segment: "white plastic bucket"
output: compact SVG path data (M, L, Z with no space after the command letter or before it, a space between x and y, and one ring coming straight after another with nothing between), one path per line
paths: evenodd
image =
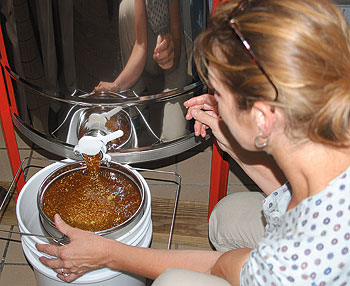
M50 243L44 238L32 236L22 236L21 240L23 250L29 262L33 266L37 284L41 286L70 285L78 285L125 286L140 286L145 284L145 279L141 277L104 268L89 272L71 283L66 283L59 279L54 271L44 265L39 261L39 257L45 255L38 251L35 246L36 243ZM40 222L39 213L37 205L37 195L40 185L49 174L64 164L62 163L54 163L41 170L32 177L25 185L22 189L17 201L16 212L19 228L21 232L47 235ZM144 184L146 200L144 214L135 226L117 240L131 246L149 247L151 241L152 235L151 206L151 199L149 187L143 177L137 172L132 170Z

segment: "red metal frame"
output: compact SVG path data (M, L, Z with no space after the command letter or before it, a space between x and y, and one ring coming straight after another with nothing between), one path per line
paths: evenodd
M11 113L18 115L17 107L15 101L13 88L11 78L9 74L2 67L9 67L6 51L4 43L2 30L0 26L0 52L1 56L0 81L0 114L1 124L6 145L8 155L10 163L13 176L15 176L17 171L20 166L21 162L17 143L14 129L11 117ZM17 198L19 193L24 185L25 183L24 178L22 173L17 180L17 192L15 196Z
M217 145L216 141L211 148L213 148L212 152L211 173L210 188L209 199L208 218L210 217L211 213L215 206L222 198L226 196L227 192L228 181L229 169L229 162L224 158L226 154L222 152Z
M210 187L209 200L208 219L210 216L212 211L217 203L227 194L227 190L229 169L229 162L225 158L226 155L220 149L215 141L212 147L213 147L212 153L211 172ZM222 1L218 0L213 0L212 11L213 13L218 4Z

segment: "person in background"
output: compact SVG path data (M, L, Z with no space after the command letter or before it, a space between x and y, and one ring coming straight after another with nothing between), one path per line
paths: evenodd
M350 277L350 103L350 39L349 28L341 12L328 0L233 0L218 6L209 26L196 40L195 55L198 70L214 94L207 94L187 100L184 105L188 107L187 120L195 119L195 135L204 136L210 127L222 150L230 154L266 195L261 203L254 194L247 196L230 195L223 199L214 210L210 220L210 238L217 251L144 249L130 246L70 227L56 215L55 220L58 229L71 239L67 246L37 245L38 250L56 257L52 259L41 257L41 261L58 273L58 277L67 282L71 282L88 271L105 266L155 279L153 285L218 285L349 285ZM247 235L256 225L265 224L258 215L251 216L254 221L235 217L249 218L243 214L260 213L262 208L267 222L265 228L261 234Z
M180 5L179 0L124 0L120 2L119 15L119 32L122 58L124 69L113 82L108 82L100 81L93 91L97 92L108 91L119 92L130 88L138 94L145 92L150 92L154 93L173 88L185 86L186 80L186 57L182 37L182 33Z

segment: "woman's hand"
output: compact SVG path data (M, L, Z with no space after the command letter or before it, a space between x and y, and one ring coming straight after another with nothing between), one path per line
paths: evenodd
M98 93L103 92L119 92L121 91L121 87L115 82L106 82L100 81L98 85L94 88L94 92Z
M169 69L173 67L174 63L175 54L174 51L174 43L173 39L172 34L168 33L169 34L162 35L158 35L157 39L157 43L155 49L154 48L153 58L162 69Z
M183 106L188 107L188 111L186 115L187 120L195 119L195 126L194 124L195 135L205 137L209 127L216 138L218 144L222 151L227 152L242 168L246 173L261 189L265 194L269 194L286 182L285 176L272 157L264 152L255 152L246 150L242 148L232 135L224 122L220 119L220 115L218 114L217 103L213 95L206 94L192 98L185 102Z
M191 98L184 103L184 106L188 108L186 116L187 120L195 119L194 130L196 136L200 136L205 137L207 134L207 129L210 128L213 134L216 138L220 148L227 153L231 149L230 145L230 141L232 138L232 136L221 119L218 112L217 103L213 95L205 94L200 96Z
M53 269L57 273L57 277L66 282L71 282L83 275L83 274L92 270L104 267L108 261L109 256L108 253L108 246L107 246L109 239L102 238L98 235L71 227L62 220L57 213L55 216L55 223L58 230L70 238L70 243L64 246L58 246L50 244L37 244L36 246L38 250L49 255L56 257L51 259L46 257L40 257L40 261L45 265Z

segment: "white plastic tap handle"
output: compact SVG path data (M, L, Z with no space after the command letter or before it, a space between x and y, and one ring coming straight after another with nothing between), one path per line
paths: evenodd
M111 133L104 136L98 137L104 144L106 144L110 141L112 141L118 138L123 136L124 134L125 133L121 130L117 130L117 131Z
M114 132L103 136L83 136L83 137L79 139L78 143L79 144L74 147L74 152L78 152L81 154L91 155L95 155L101 152L104 154L106 153L106 146L108 142L116 139L122 136L123 136L124 132L122 130L118 130Z
M117 107L113 109L106 113L104 113L104 116L109 120L112 116L116 114L123 109L119 106L117 106Z

